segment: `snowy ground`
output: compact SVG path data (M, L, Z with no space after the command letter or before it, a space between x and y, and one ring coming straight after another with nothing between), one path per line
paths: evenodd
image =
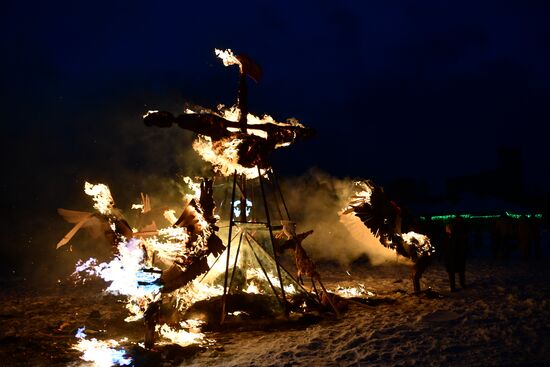
M206 336L214 342L210 347L189 353L189 357L134 360L134 365L160 365L211 366L400 366L412 365L433 366L537 366L550 365L550 263L548 259L527 263L511 260L507 262L479 259L468 262L467 278L468 288L454 293L448 291L447 275L440 264L436 263L428 269L423 278L424 285L441 294L443 298L413 295L408 269L400 264L371 267L360 265L347 269L326 265L318 267L328 289L333 290L338 286L356 286L362 284L380 300L379 304L370 306L351 302L348 310L340 319L328 318L319 323L294 330L215 333ZM90 336L100 339L128 337L129 343L141 340L141 326L123 323L125 311L113 296L102 296L97 292L99 284L87 284L76 288L65 283L32 291L15 282L5 282L0 293L0 366L90 366L88 362L80 361L80 352L70 349L75 343L74 333L79 326L86 325Z

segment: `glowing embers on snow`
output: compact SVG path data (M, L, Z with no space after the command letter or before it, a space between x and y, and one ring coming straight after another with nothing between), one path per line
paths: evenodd
M210 343L211 341L207 340L205 336L201 331L202 321L190 319L179 323L178 328L173 328L166 324L161 325L157 325L156 331L163 337L171 342L179 345L183 347L194 344Z
M359 283L356 287L346 287L338 285L335 290L335 293L342 297L346 298L363 297L372 297L376 294L370 291L365 288L364 284Z

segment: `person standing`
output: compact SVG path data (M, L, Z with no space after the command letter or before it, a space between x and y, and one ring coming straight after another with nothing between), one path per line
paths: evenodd
M451 292L456 292L456 283L455 276L458 272L460 287L464 289L466 287L465 280L465 265L466 261L468 237L464 221L459 215L452 222L447 224L445 229L446 237L443 246L443 252L445 267L449 277L450 287Z

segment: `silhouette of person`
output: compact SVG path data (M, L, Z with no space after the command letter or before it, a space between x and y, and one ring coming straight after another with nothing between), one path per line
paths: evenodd
M458 273L461 288L465 288L465 267L467 251L467 233L463 219L459 215L450 223L445 228L447 234L443 246L443 254L445 267L449 277L450 287L451 292L456 291L456 287L455 274Z

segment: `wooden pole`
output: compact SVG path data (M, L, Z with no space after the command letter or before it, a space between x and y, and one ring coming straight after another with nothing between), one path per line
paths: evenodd
M231 242L232 238L233 218L234 213L233 206L234 205L236 186L237 172L235 169L234 175L232 193L232 197L230 207L229 235L228 236L226 267L224 279L224 290L222 298L222 312L220 322L221 325L224 322L226 314L227 292L228 275L230 252Z
M272 246L273 254L276 265L277 273L280 284L281 290L284 306L285 312L285 316L289 317L289 307L285 292L281 274L277 252L275 248L275 241L272 227L271 223L269 210L266 197L262 174L258 165L257 167L262 196L266 215L266 220L269 231Z

